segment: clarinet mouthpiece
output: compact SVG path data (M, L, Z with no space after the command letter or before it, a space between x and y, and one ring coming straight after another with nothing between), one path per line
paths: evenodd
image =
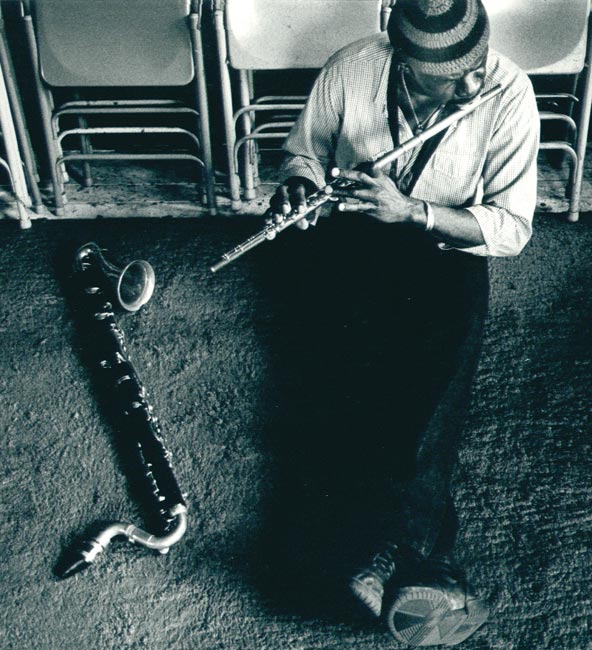
M95 539L81 541L78 545L66 549L62 555L55 569L55 573L58 578L63 579L68 578L82 571L91 565L98 554L103 550L103 546Z

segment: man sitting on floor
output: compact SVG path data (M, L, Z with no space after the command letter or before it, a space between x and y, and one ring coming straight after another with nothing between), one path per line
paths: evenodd
M355 187L339 191L340 211L332 219L377 219L390 248L392 284L380 310L368 316L388 344L373 362L384 377L384 406L392 413L385 421L386 433L401 447L401 457L392 459L392 510L385 519L384 539L377 542L376 554L349 582L353 593L377 617L383 617L396 640L415 646L461 643L487 619L488 608L469 586L452 558L457 526L450 482L460 430L460 414L466 409L472 377L477 364L489 289L487 257L518 255L530 238L535 202L539 120L531 82L517 66L489 48L489 19L480 0L397 0L386 33L358 41L334 55L320 73L306 105L285 144L284 181L271 200L271 210L278 214L306 207L306 196L326 184L328 171L336 165L342 178L355 181ZM371 175L355 169L436 123L448 113L500 83L502 92L432 139L398 159L391 169ZM421 395L421 415L416 407Z

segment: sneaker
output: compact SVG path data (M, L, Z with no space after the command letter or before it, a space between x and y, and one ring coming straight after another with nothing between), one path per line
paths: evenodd
M457 645L469 637L487 620L489 613L487 605L473 593L460 573L448 563L435 562L428 567L432 577L420 579L420 584L401 587L396 590L393 601L389 604L385 614L385 619L391 633L400 642L415 647L431 646L443 644L449 646Z
M364 606L368 608L375 617L380 617L382 610L382 604L385 584L391 579L397 568L398 560L394 560L398 550L397 545L392 545L383 552L375 555L370 565L363 569L353 576L350 582L350 589L354 595Z

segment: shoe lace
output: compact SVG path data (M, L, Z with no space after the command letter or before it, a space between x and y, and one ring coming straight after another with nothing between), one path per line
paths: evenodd
M374 556L372 563L372 571L375 573L385 582L394 574L396 567L397 561L395 557L398 547L393 544L388 548Z

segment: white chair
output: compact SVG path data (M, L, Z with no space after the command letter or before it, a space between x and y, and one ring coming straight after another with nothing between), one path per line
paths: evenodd
M20 204L20 211L21 225L26 228L30 225L29 219L22 212L31 207L39 214L44 214L44 208L38 185L37 166L26 123L20 94L16 81L13 62L7 42L3 17L0 14L0 70L2 74L4 89L2 93L7 95L2 102L7 122L3 129L5 133L5 147L12 152L5 162L10 170L10 166L7 161L11 158L16 160L20 157L22 164L17 164L16 169L10 172L21 199L24 197L25 205ZM10 134L14 130L17 148L8 144L14 140Z
M3 73L0 66L0 130L6 156L0 157L0 166L7 172L14 197L21 227L25 229L31 226L28 210L32 205L30 196L28 192L23 170L23 165L18 146L17 138L15 130Z
M221 80L229 189L233 210L241 207L241 179L239 175L239 149L244 149L242 186L246 200L255 198L257 191L257 140L283 140L307 99L305 95L275 95L257 96L255 72L275 70L320 69L334 52L354 41L380 31L385 27L390 9L390 0L214 0L214 14ZM238 85L234 93L238 96L238 109L234 108L231 76L235 71L238 77ZM241 137L237 137L237 126L240 121Z
M542 141L540 149L555 149L567 152L572 162L572 169L566 194L569 199L569 209L568 220L576 222L579 217L581 192L592 101L592 48L589 43L590 0L483 0L490 18L492 46L522 67L533 79L540 76L567 77L572 82L568 92L561 92L537 94L537 98L544 108L540 112L542 121L558 120L564 123L572 134L570 139L555 141ZM547 110L546 106L552 101L554 110Z
M55 198L56 214L64 214L65 162L83 161L89 184L88 164L93 161L126 160L186 160L200 169L202 197L213 215L216 211L212 158L201 32L202 0L37 0L21 3L25 31L29 47ZM105 135L111 142L143 141L143 151L97 151L90 140ZM156 150L149 138L166 138L168 143L166 153ZM189 88L191 96L188 102L166 97L171 90L179 96ZM58 106L55 98L58 90L72 100ZM72 142L80 142L80 148L64 152L66 142L70 148ZM68 119L78 128L63 128ZM189 121L190 127L178 126L182 120ZM146 116L158 124L146 123Z
M16 206L20 225L24 229L31 228L29 209L33 206L28 189L13 116L13 111L10 103L6 80L5 69L0 60L0 133L4 151L4 155L0 156L0 166L7 174ZM4 33L0 31L0 37Z

